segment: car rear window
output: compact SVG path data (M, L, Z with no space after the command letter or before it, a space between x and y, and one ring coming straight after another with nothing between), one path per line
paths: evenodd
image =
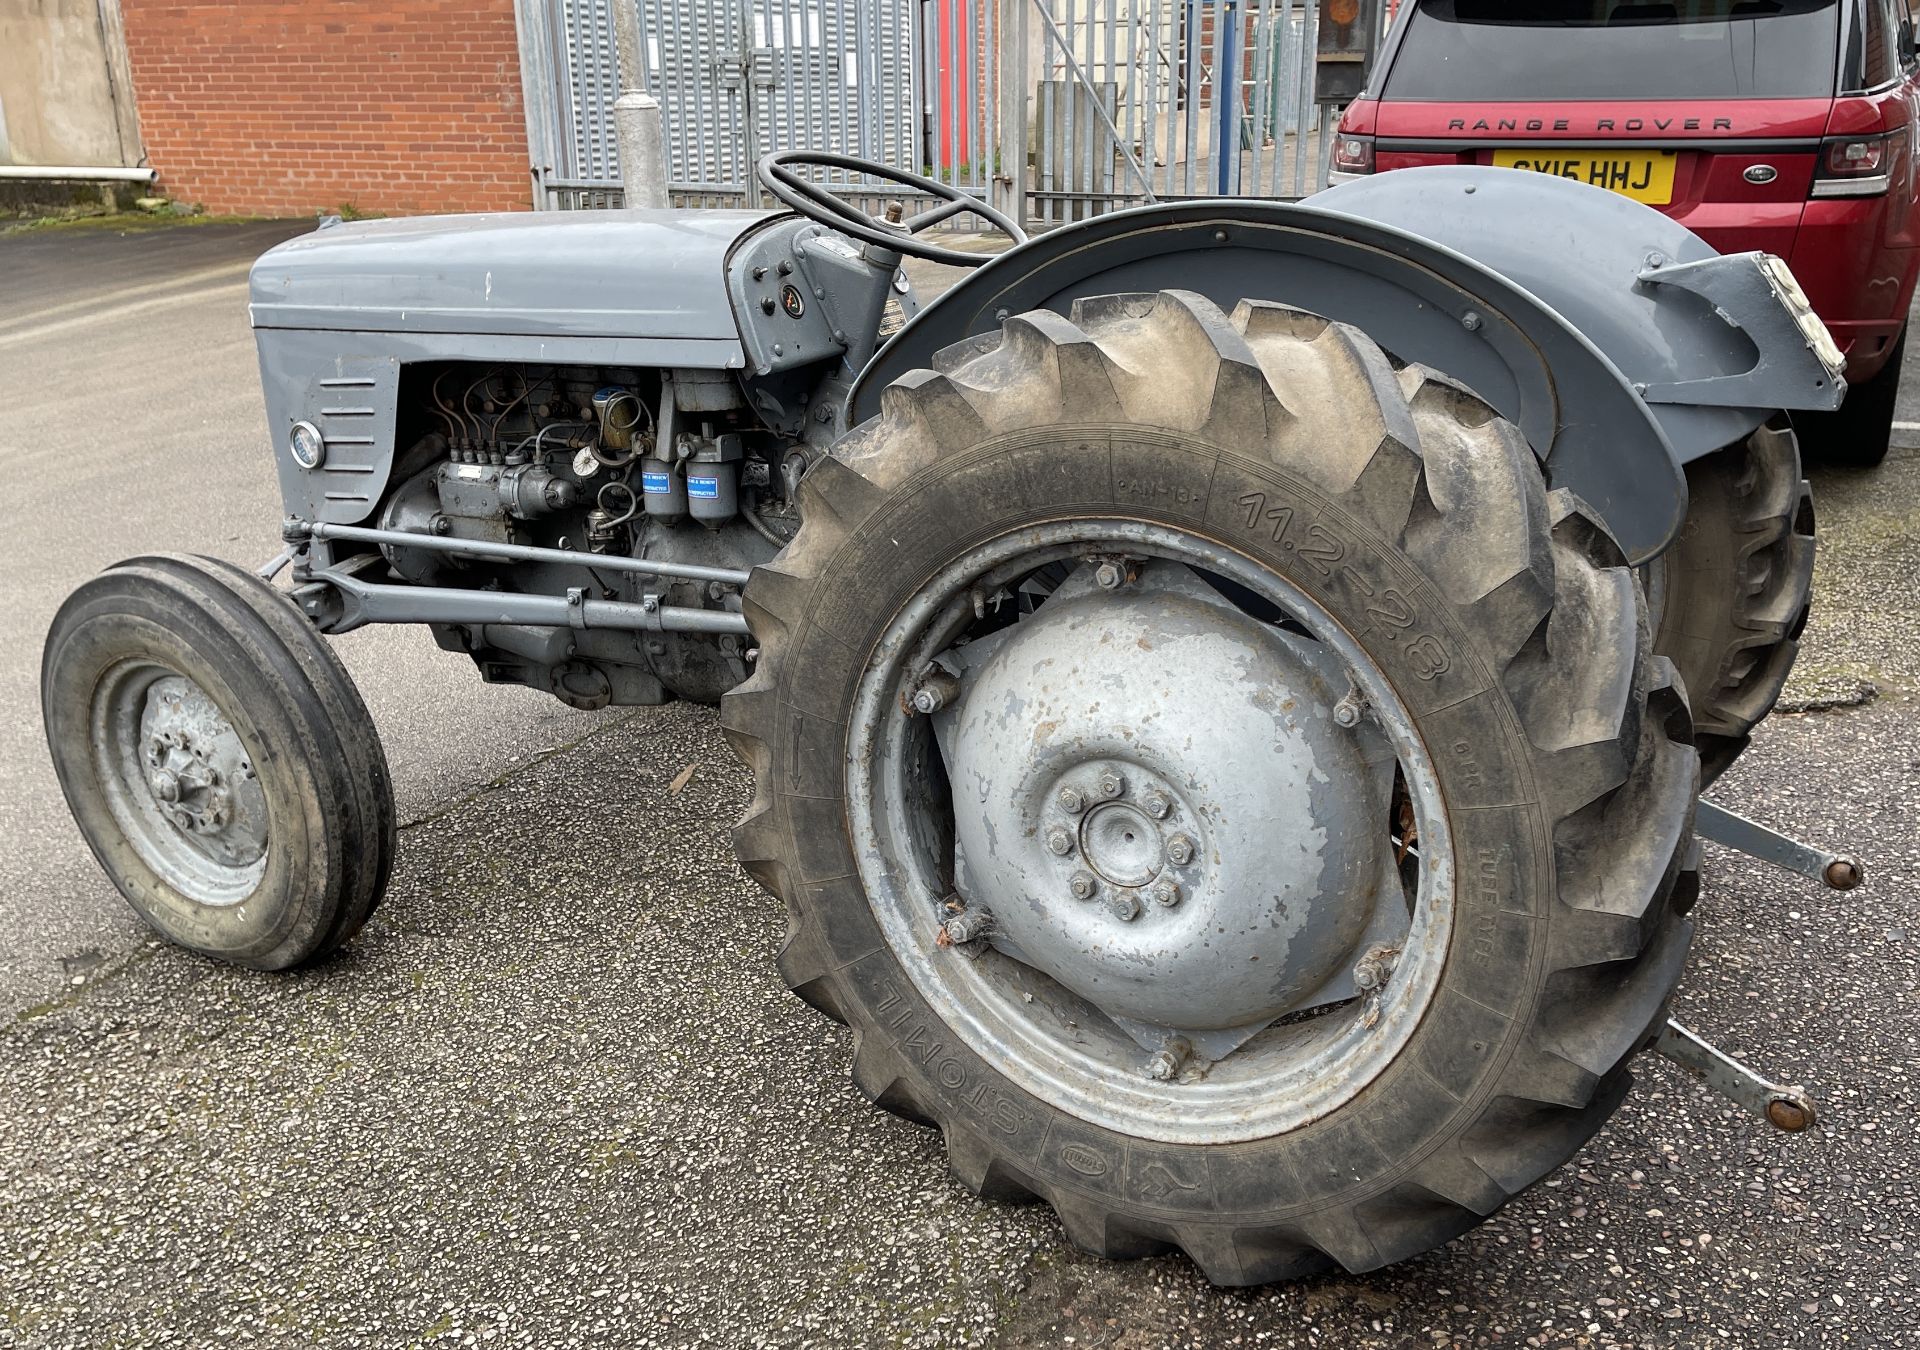
M1385 99L1465 102L1826 97L1834 95L1839 0L1691 0L1656 4L1598 0L1516 4L1511 0L1422 0L1413 11L1382 91Z

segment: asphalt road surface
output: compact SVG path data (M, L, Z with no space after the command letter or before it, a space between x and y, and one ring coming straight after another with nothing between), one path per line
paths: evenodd
M247 258L291 228L203 226L128 239L66 232L0 238L0 709L0 1346L302 1344L1230 1346L1911 1346L1920 1342L1920 859L1914 804L1919 791L1920 453L1900 450L1874 474L1816 474L1823 543L1817 617L1788 704L1716 795L1725 805L1867 858L1868 886L1837 896L1712 847L1682 1020L1821 1100L1823 1124L1800 1137L1768 1133L1660 1061L1642 1060L1637 1091L1594 1145L1480 1229L1440 1251L1382 1273L1225 1294L1177 1258L1109 1265L1073 1253L1046 1210L977 1203L948 1178L934 1135L874 1111L847 1082L847 1035L787 995L772 968L783 918L734 865L725 835L748 791L709 711L685 706L584 715L527 692L486 687L420 632L362 632L340 643L385 738L406 821L391 897L359 942L321 970L276 978L220 968L152 942L95 868L66 818L40 738L36 690L40 635L67 589L105 563L140 550L185 548L254 563L273 552L277 509L240 283Z
M6 784L0 864L0 999L10 1006L40 999L92 956L126 948L139 931L67 820L43 742L37 707L40 643L61 601L74 586L112 561L153 550L210 553L255 567L278 552L279 501L269 456L257 361L245 309L246 268L260 251L311 226L293 224L185 226L132 236L53 229L0 237L0 558L0 610L8 629L0 653L0 759ZM529 690L484 686L437 650L425 630L366 630L343 639L339 647L381 725L404 819L430 812L457 792L580 733L595 722Z

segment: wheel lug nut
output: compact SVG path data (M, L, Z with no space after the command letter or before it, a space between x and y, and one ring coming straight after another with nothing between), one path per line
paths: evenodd
M1096 567L1095 581L1102 589L1113 590L1122 584L1123 576L1121 569L1113 563L1103 562Z
M1174 865L1184 866L1191 862L1195 852L1193 843L1189 837L1183 834L1177 834L1167 843L1167 856Z
M1055 826L1047 831L1046 844L1049 851L1057 856L1065 856L1072 852L1073 844L1073 834L1063 827Z
M1180 890L1177 884L1168 879L1162 879L1154 884L1149 893L1152 900L1161 907L1170 908L1176 906L1181 898Z
M1170 813L1172 806L1171 799L1164 793L1158 790L1151 790L1143 796L1142 803L1149 815L1155 819L1165 819Z
M1366 951L1353 969L1352 976L1356 987L1364 993L1371 993L1382 989L1391 977L1400 952L1399 946L1374 945Z
M1344 728L1350 728L1358 725L1362 715L1364 702L1357 690L1351 690L1337 702L1333 710L1333 718L1338 725Z
M1070 892L1075 899L1083 901L1092 899L1098 892L1097 881L1090 872L1077 872L1070 880L1069 885Z
M924 715L930 715L951 704L960 692L960 681L943 670L936 669L924 679L911 696L911 705L915 711Z
M942 926L942 933L948 944L963 945L984 936L991 927L991 916L989 911L979 908L967 908L946 919Z
M1172 1037L1150 1059L1148 1067L1149 1076L1158 1081L1172 1081L1184 1066L1192 1051L1191 1043L1184 1037Z
M1107 905L1110 912L1115 918L1123 922L1129 922L1135 919L1140 911L1140 902L1135 892L1131 890L1119 890L1107 897Z
M1125 782L1120 774L1111 770L1101 772L1099 780L1099 791L1104 798L1112 799L1121 796L1125 790Z
M1084 809L1085 803L1083 796L1078 790L1071 787L1062 787L1058 793L1056 799L1058 805L1065 811L1071 814L1078 814Z

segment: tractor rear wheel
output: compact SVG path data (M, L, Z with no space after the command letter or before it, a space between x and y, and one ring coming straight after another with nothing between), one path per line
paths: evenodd
M1548 490L1520 433L1461 389L1418 367L1397 371L1362 332L1270 303L1243 302L1231 317L1192 293L1085 299L1069 318L1039 310L893 384L878 418L852 433L803 480L800 535L744 592L760 653L754 677L722 701L723 727L755 777L755 797L734 838L745 868L788 906L781 972L800 996L853 1028L855 1084L880 1106L941 1128L952 1169L977 1194L1048 1201L1079 1248L1117 1258L1184 1249L1216 1284L1240 1285L1403 1260L1469 1229L1578 1150L1623 1099L1627 1060L1657 1028L1686 954L1697 761L1682 692L1652 648L1641 591L1611 538L1576 498Z
M43 653L41 692L49 750L69 807L95 857L129 903L164 938L209 957L257 969L283 969L312 961L344 945L363 925L383 894L395 851L396 819L387 764L371 717L340 661L286 596L233 564L201 557L156 554L122 562L77 588L56 614Z
M1674 545L1644 571L1659 653L1672 661L1688 692L1702 762L1703 785L1716 779L1747 746L1753 729L1773 709L1791 669L1809 612L1815 554L1813 507L1794 434L1782 421L1686 466L1691 507Z

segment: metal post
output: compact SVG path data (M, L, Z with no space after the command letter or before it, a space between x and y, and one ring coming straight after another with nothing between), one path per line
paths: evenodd
M1186 0L1184 16L1185 26L1183 37L1183 80L1185 88L1182 129L1185 145L1180 190L1184 196L1195 196L1195 157L1199 143L1199 99L1202 80L1201 39L1199 12L1199 0Z
M1214 13L1216 62L1213 89L1216 116L1215 143L1215 191L1223 197L1238 191L1240 143L1240 79L1238 71L1243 30L1238 9L1238 0L1215 0Z
M515 0L516 28L523 103L528 141L534 210L548 210L556 208L555 194L547 187L547 180L556 175L557 97L569 74L554 69L551 63L553 44L545 0Z
M621 91L613 104L612 117L627 207L664 208L669 206L663 113L660 102L646 90L646 71L637 0L614 0L613 12Z

